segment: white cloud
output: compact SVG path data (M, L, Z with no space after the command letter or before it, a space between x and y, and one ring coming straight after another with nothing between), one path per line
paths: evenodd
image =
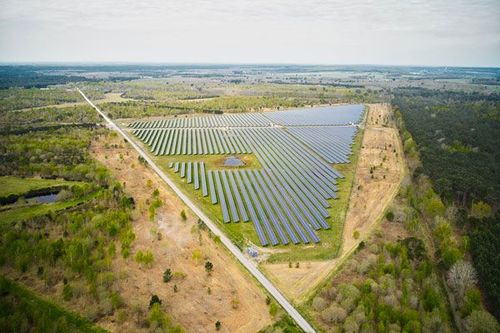
M219 1L197 0L153 0L146 3L130 0L47 1L33 0L2 0L0 6L0 61L97 61L214 62L277 62L322 63L439 64L454 65L500 65L500 3L495 0L473 0L411 1L389 0L378 1L268 0L229 0Z

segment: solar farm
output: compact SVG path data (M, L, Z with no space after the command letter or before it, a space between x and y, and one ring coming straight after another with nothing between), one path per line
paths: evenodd
M344 105L259 113L230 114L163 119L151 121L136 121L129 125L131 132L156 156L169 158L168 168L184 182L200 193L212 205L219 205L221 213L217 218L224 223L252 223L261 246L317 243L321 241L317 231L329 229L335 221L329 212L332 200L337 198L337 179L344 177L333 165L349 162L353 141L364 113L364 105ZM205 160L212 155L236 155L254 154L260 164L259 168L246 167L220 168L209 167ZM184 157L191 157L188 162Z

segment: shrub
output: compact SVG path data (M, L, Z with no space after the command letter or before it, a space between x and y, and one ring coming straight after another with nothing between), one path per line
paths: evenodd
M434 288L430 287L429 287L424 291L423 302L423 306L426 311L431 311L435 308L439 307L440 303L440 297L438 293L436 292Z
M151 268L154 261L154 257L151 251L147 250L146 252L138 251L135 257L136 262L137 262L148 268Z
M182 210L180 213L181 218L184 222L185 221L187 220L187 216L185 210Z
M63 288L63 299L66 301L70 301L73 296L73 291L70 285L69 284L65 284Z
M391 211L387 211L385 215L386 219L391 222L394 220L394 213Z
M465 294L465 296L463 300L463 304L461 308L461 312L463 318L471 314L472 311L481 309L481 296L480 292L477 288L473 287L475 288L470 288Z
M162 302L157 295L152 295L152 296L149 303L149 306L150 310L153 306L153 305L157 304L161 305L162 303Z
M360 236L360 232L357 230L356 229L353 233L353 238L357 240L357 238L358 240Z
M170 268L168 268L164 271L163 276L163 282L167 283L171 281L172 277L172 273Z
M210 274L212 272L213 268L213 264L209 261L208 260L205 264L205 269L208 274Z

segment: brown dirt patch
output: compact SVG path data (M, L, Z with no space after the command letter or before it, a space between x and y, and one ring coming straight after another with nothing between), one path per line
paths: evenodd
M370 104L366 120L366 125L361 147L349 205L344 225L343 242L340 256L332 260L306 263L302 263L300 268L289 268L287 263L263 265L263 269L288 297L297 302L304 302L310 293L358 246L359 242L367 238L371 233L387 207L393 199L405 174L405 167L399 135L393 120L390 106L386 104ZM354 231L359 231L359 237L354 237Z
M134 198L136 205L135 217L133 222L136 239L134 243L134 251L149 249L154 254L155 262L151 269L143 268L132 259L125 260L120 258L114 264L115 270L123 278L119 281L122 291L122 295L127 303L147 305L152 294L157 294L164 302L166 312L189 332L203 332L214 329L216 320L221 320L223 332L255 332L272 323L265 300L265 295L243 268L236 263L221 245L216 244L205 231L199 232L197 220L177 197L157 175L139 163L137 154L133 149L124 147L123 140L117 137L103 137L94 143L91 149L95 157L109 168L120 182L125 183L125 191ZM147 209L152 192L157 187L160 191L160 197L164 204L158 211L155 221L149 220ZM174 278L168 285L162 281L163 271L167 268L187 275L183 278ZM214 272L208 277L203 265L207 259L214 264ZM114 330L123 330L127 325L118 328L113 324L99 323ZM180 214L182 208L186 210L188 217L187 221L182 221ZM200 260L193 259L193 253L198 251L202 254ZM179 292L172 291L175 283ZM152 187L147 186L148 180L152 181ZM161 241L156 235L161 232ZM131 332L137 329L132 326ZM207 294L210 287L211 295Z

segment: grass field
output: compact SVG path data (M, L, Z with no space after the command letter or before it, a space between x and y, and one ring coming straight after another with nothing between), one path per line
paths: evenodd
M23 330L27 324L37 332L107 332L107 331L94 325L87 320L73 313L66 310L50 301L43 298L22 286L0 275L0 293L2 296L0 299L0 312L2 315L0 319L0 331L6 332L10 331ZM22 320L27 320L27 323ZM26 330L30 332L33 330Z
M62 180L45 179L27 178L22 178L7 176L3 176L5 177L0 177L0 197L6 197L12 195L18 196L30 191L50 188L60 186L70 186L82 183Z
M50 212L55 212L76 206L91 199L95 197L101 193L101 191L97 191L83 197L72 200L65 201L45 204L41 204L10 209L6 210L0 212L0 223L6 224L19 221L23 221L34 217L44 215Z

